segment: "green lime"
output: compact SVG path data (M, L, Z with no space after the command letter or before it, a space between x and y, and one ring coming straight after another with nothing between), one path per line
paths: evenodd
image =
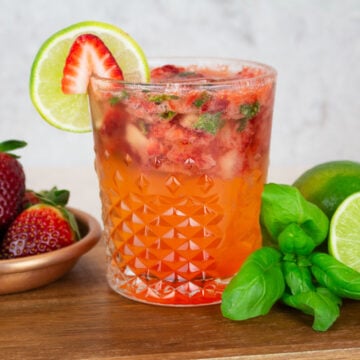
M360 192L357 192L346 198L338 207L330 223L329 244L329 253L337 259L348 266L360 272Z
M99 22L89 21L75 24L56 33L44 42L34 59L30 76L30 94L33 104L44 119L52 125L66 131L79 132L91 131L90 113L89 115L87 94L66 95L61 92L61 81L66 58L74 41L79 35L87 33L96 35L103 41L116 60L122 71L126 81L149 82L150 73L146 58L140 46L124 31L112 25Z
M309 201L313 203L323 210L330 220L335 211L343 200L353 193L360 191L360 163L351 161L332 161L330 162L322 163L310 169L303 174L295 181L293 185L298 188L304 197Z

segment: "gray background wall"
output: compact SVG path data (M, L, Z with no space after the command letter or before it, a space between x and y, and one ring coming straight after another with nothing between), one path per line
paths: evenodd
M0 0L0 42L1 46L0 65L0 139L17 138L28 141L29 148L22 152L22 162L27 167L58 166L93 166L92 134L73 134L59 131L43 121L32 106L28 93L28 78L33 59L42 42L55 32L76 22L87 20L105 21L121 27L134 37L148 56L179 55L236 57L255 60L271 64L278 70L278 81L271 154L271 166L308 166L332 159L350 159L360 161L360 103L359 99L360 81L360 0L352 0L153 0L63 0L59 1L43 0Z

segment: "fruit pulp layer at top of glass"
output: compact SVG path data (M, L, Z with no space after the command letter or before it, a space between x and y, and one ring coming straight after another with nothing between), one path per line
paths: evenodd
M206 68L193 65L185 67L170 65L153 68L151 74L152 84L128 84L92 78L90 89L90 93L96 151L99 156L107 154L117 154L132 162L145 171L157 170L162 172L179 173L191 175L206 174L228 180L243 173L247 170L267 167L272 113L275 85L275 74L266 68L244 66L238 71L230 71L228 66Z

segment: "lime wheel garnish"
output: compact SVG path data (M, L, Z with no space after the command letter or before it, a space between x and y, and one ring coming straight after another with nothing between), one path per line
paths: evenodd
M90 76L92 72L100 76L107 76L111 78L120 79L130 82L149 82L150 73L146 57L138 44L124 31L112 25L99 22L88 21L75 24L56 33L46 40L39 50L32 65L30 77L30 96L34 105L42 117L50 124L60 129L73 132L84 132L91 131L91 125L87 94L84 92L75 94L76 91L84 91ZM115 63L104 58L104 51L108 51ZM90 55L90 63L82 60ZM66 95L62 90L68 91ZM114 68L120 68L120 72Z

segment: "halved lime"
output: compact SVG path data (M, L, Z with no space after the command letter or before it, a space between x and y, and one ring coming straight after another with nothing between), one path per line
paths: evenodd
M61 81L66 58L74 41L79 35L87 33L96 35L102 40L111 52L121 69L125 80L131 82L149 82L150 72L146 58L140 46L124 31L110 24L100 22L88 21L78 23L68 27L56 33L46 40L39 50L32 65L30 77L30 97L35 107L43 118L52 125L63 130L75 132L84 132L91 131L91 126L87 94L66 95L61 92Z
M329 246L329 253L337 259L348 266L360 272L360 192L356 192L345 199L337 209L330 223Z

